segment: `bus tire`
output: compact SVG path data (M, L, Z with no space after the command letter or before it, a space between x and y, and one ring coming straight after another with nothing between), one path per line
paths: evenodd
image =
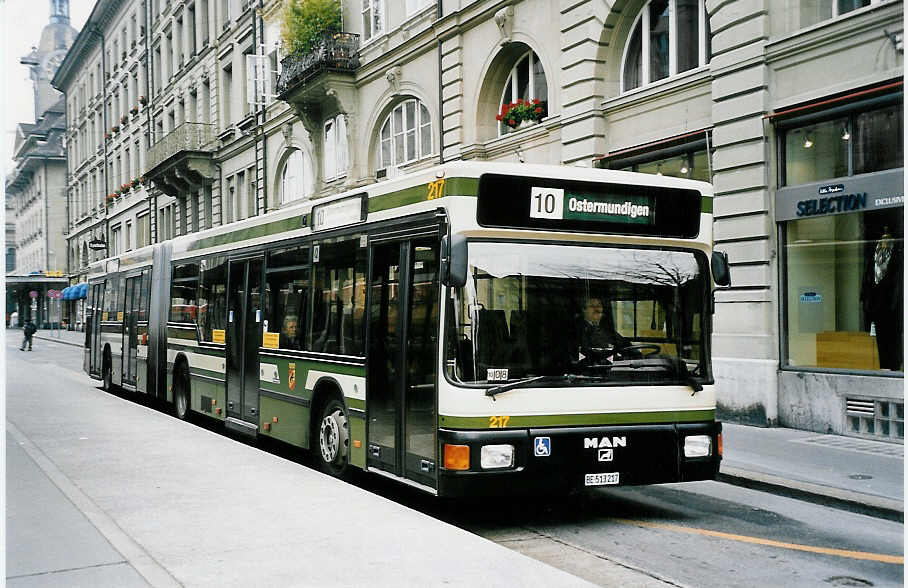
M314 432L315 439L313 445L316 459L321 470L329 475L340 478L344 478L348 472L349 452L349 426L345 406L337 397L330 397L322 407Z
M189 414L191 398L190 393L190 385L187 371L184 364L180 364L174 371L173 384L173 403L174 415L181 420L186 420Z

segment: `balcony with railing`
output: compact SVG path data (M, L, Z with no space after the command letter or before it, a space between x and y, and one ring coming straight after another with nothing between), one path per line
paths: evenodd
M145 176L164 192L175 197L183 197L215 181L215 170L213 159L217 138L215 124L185 122L153 144L148 151Z
M306 52L291 53L281 60L282 67L277 83L277 93L280 99L288 102L297 101L301 91L305 93L306 85L322 74L328 73L353 74L359 66L359 35L345 32L325 33L315 46Z

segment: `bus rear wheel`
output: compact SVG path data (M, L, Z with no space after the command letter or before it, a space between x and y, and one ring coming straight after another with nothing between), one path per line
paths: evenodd
M323 407L319 418L315 444L316 456L320 469L326 473L335 477L343 478L347 472L349 449L349 433L347 417L343 403L336 398L332 398Z
M190 400L190 389L189 380L184 368L180 368L174 373L173 388L173 403L175 416L181 420L186 420L189 412Z

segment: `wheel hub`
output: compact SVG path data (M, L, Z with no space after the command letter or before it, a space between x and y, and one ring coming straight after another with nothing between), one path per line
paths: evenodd
M333 463L337 462L346 455L347 444L346 417L340 410L336 410L330 414L325 416L320 425L320 451L325 462L329 463Z

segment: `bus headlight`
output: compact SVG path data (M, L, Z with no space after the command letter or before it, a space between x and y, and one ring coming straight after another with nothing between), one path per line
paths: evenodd
M514 445L486 445L481 447L480 456L480 461L482 469L499 469L512 467L514 460Z
M694 435L685 437L684 442L684 454L686 458L705 457L711 455L711 438L707 435Z

